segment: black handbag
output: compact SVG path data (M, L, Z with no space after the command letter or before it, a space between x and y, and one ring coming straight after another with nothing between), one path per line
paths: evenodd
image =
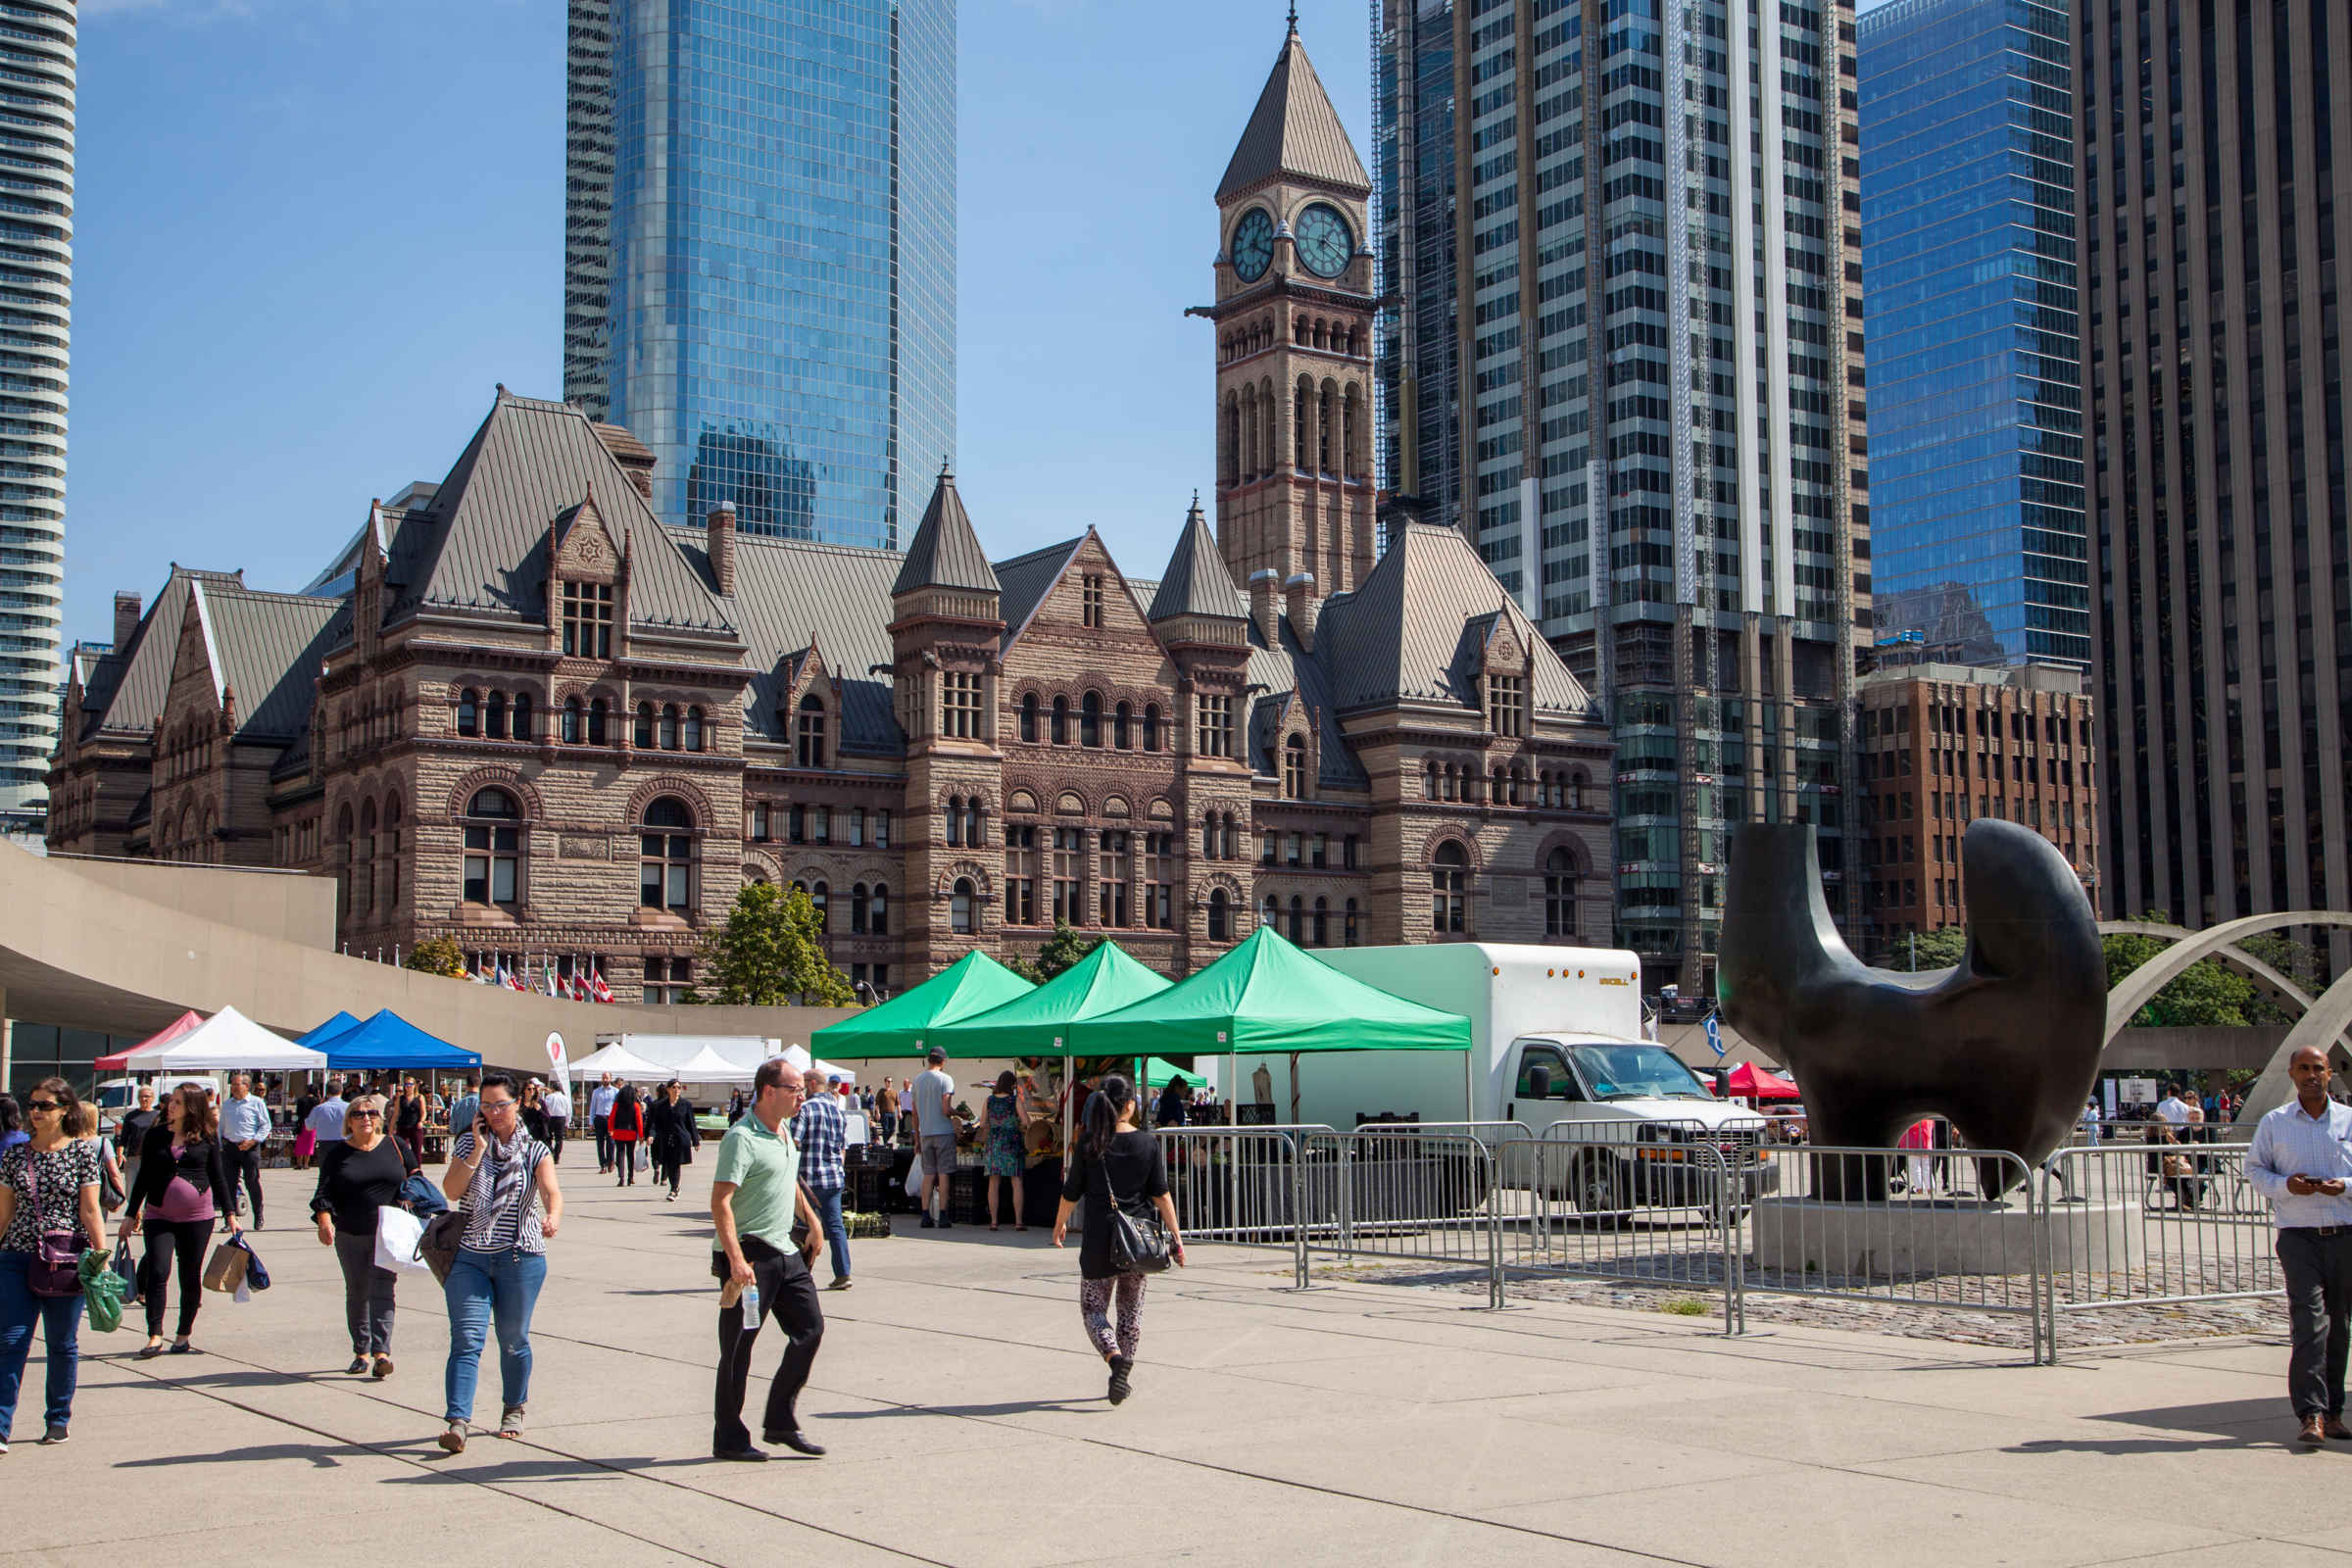
M1113 1265L1119 1274L1149 1275L1166 1271L1173 1262L1166 1229L1155 1211L1134 1212L1114 1202L1108 1216L1108 1249Z

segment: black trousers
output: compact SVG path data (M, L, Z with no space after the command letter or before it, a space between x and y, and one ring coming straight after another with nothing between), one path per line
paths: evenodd
M2345 1406L2347 1352L2352 1349L2352 1229L2324 1236L2309 1228L2280 1228L2275 1250L2281 1264L2290 1314L2292 1342L2288 1374L2290 1398L2297 1416L2340 1416Z
M612 1141L609 1134L609 1117L604 1115L592 1117L592 1126L598 1152L600 1172L608 1170L612 1162Z
M208 1220L172 1221L144 1217L141 1224L145 1250L140 1280L148 1334L152 1336L162 1335L167 1291L176 1255L179 1295L176 1338L188 1337L203 1300L202 1279L207 1248L216 1224Z
M817 1289L804 1261L797 1254L781 1252L753 1237L742 1237L741 1248L753 1269L760 1298L760 1321L746 1327L742 1302L721 1310L718 1322L719 1348L714 1404L713 1447L722 1450L746 1446L752 1439L741 1417L754 1345L765 1320L772 1314L788 1338L766 1401L762 1433L797 1431L796 1399L808 1378L823 1336L823 1316ZM729 1275L724 1251L713 1251L712 1273L723 1282Z
M554 1160L560 1165L567 1123L566 1119L550 1118L547 1123L548 1134L545 1140Z
M233 1200L241 1191L249 1195L254 1225L259 1228L263 1221L263 1193L261 1181L261 1146L258 1142L253 1149L243 1150L229 1144L223 1150L223 1159Z

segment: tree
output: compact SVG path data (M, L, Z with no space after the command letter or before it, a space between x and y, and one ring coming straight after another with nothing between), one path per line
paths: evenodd
M2263 932L2242 939L2234 945L2247 956L2264 962L2315 999L2329 984L2326 961L2314 947L2277 932ZM2255 999L2244 1008L2249 1022L2257 1024L2290 1025L2298 1020L2302 1010L2257 982Z
M1035 984L1043 984L1074 966L1104 941L1102 937L1088 937L1058 918L1053 934L1033 960L1012 954L1005 960L1005 966Z
M2239 1027L2248 1023L2247 1008L2257 996L2254 984L2209 957L2192 964L2157 993L2130 1021L2137 1027ZM2129 934L2113 934L2103 938L2110 991L2128 975L2173 945L2161 938ZM2147 923L2173 924L2168 914L2152 911L2139 917Z
M447 936L427 938L410 952L402 966L410 970L455 978L467 978L469 974L464 952L454 938Z
M800 889L781 889L767 882L750 882L741 889L722 928L707 934L701 948L714 995L710 1000L726 1004L782 1005L800 1002L820 1005L851 1005L856 998L846 974L829 960L822 948L820 919L808 895Z
M1960 963L1965 953L1967 936L1965 926L1951 926L1911 936L1892 938L1885 967L1906 971L1926 971L1952 968Z

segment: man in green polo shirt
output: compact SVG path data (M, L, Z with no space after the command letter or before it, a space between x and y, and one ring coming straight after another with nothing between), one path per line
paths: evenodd
M758 1312L748 1320L741 1298L721 1307L714 1416L713 1457L730 1461L764 1461L768 1452L753 1445L741 1415L754 1341L770 1312L785 1329L787 1344L764 1409L763 1440L814 1458L826 1450L801 1433L795 1409L796 1397L808 1380L823 1335L823 1316L809 1268L822 1255L823 1242L813 1206L800 1181L800 1152L787 1127L804 1094L801 1075L781 1057L762 1062L756 1074L754 1105L721 1138L710 1205L715 1235L711 1274L741 1291L756 1290ZM796 1214L804 1225L805 1257L795 1244L792 1227Z

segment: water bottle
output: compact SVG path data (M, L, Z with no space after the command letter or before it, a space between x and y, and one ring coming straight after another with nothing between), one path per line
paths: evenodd
M745 1333L756 1332L760 1325L760 1300L759 1292L756 1281L745 1286L740 1298L740 1304L743 1313L742 1328Z

